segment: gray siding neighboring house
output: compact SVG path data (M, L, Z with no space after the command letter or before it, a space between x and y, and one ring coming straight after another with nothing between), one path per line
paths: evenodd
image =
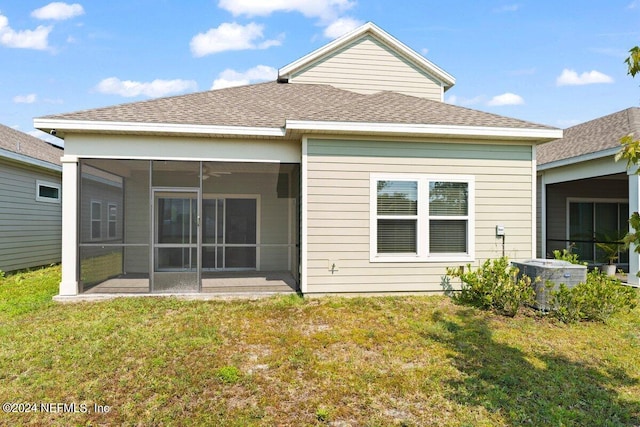
M603 255L594 244L598 241L608 240L628 229L629 213L640 210L638 199L638 175L629 172L625 161L615 162L614 157L620 149L620 138L630 134L640 137L640 108L634 107L620 111L565 129L563 138L539 146L537 150L537 185L538 257L551 257L553 250L571 247L583 259L596 264L604 262ZM629 280L637 283L638 254L622 252L620 256L619 267L629 271Z
M269 282L288 278L302 294L439 292L447 268L506 255L521 261L535 256L535 146L562 136L560 129L443 103L444 92L454 85L456 79L373 24L368 23L280 69L276 81L36 118L35 127L47 131L54 129L65 140L64 181L63 252L60 298L83 296L84 292L206 293L224 284L249 282L259 276ZM97 231L93 239L84 239L82 233L101 226L107 212L97 202L103 198L95 184L101 177L120 184L111 187L122 193L114 204L124 233L107 242ZM503 225L507 237L496 236L496 225Z
M61 258L61 158L63 150L39 139L0 124L0 271L10 271L60 262Z

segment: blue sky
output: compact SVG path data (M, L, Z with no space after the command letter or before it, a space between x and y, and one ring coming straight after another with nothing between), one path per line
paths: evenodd
M274 79L277 70L357 26L369 20L455 77L456 85L446 93L445 102L563 128L640 104L640 80L627 76L624 61L630 48L640 44L640 0L581 1L511 0L450 0L445 2L426 0L89 0L77 2L53 2L29 0L0 0L0 123L46 139L51 137L33 129L34 117L262 81Z

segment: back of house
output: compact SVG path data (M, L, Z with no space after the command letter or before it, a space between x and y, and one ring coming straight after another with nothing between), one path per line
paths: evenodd
M561 137L559 129L443 103L444 93L456 83L452 76L373 24L368 23L280 69L276 81L37 118L36 127L46 131L54 130L65 139L64 174L64 213L63 268L60 297L72 297L85 293L203 293L246 289L246 284L258 280L263 287L280 281L302 294L439 292L446 268L506 255L516 259L529 259L535 255L535 145ZM499 224L507 236L495 236Z

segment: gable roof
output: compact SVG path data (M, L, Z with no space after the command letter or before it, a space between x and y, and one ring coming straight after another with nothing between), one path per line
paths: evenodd
M455 84L455 78L377 26L371 22L367 23L338 38L318 49L283 67L278 70L278 81L288 81L290 77L297 72L321 60L330 54L346 46L354 41L367 35L371 36L407 59L428 74L442 82L445 91Z
M540 145L537 149L537 165L546 165L562 161L575 162L580 161L581 156L594 155L602 157L612 155L620 149L620 138L632 133L640 137L640 108L633 107L605 116L565 129L562 138Z
M47 131L55 128L61 137L65 132L88 131L99 133L172 134L210 136L246 136L297 139L297 130L341 133L435 135L483 135L487 137L544 140L556 139L562 131L551 127L412 96L389 92L365 95L321 84L292 84L270 82L216 90L42 117L34 119L35 127Z
M23 162L60 170L61 162L60 158L63 154L63 149L55 146L32 136L0 124L0 157L4 157Z

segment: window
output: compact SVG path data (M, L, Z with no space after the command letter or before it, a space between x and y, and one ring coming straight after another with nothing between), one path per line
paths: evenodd
M111 238L115 238L117 233L116 231L117 217L117 205L113 204L109 204L108 207L108 237Z
M101 238L102 218L102 202L92 201L91 204L91 238L96 240Z
M54 203L60 203L60 185L55 183L37 180L36 183L36 201Z
M467 261L473 259L473 213L474 179L469 176L439 176L421 175L387 174L371 176L371 261L407 262L412 261Z
M627 200L604 199L588 199L570 198L566 200L568 205L567 214L568 225L567 230L567 243L574 245L573 252L579 255L580 260L596 262L608 262L605 252L597 246L597 242L613 242L620 241L624 235L628 232L629 204ZM628 251L620 250L618 263L629 263Z

